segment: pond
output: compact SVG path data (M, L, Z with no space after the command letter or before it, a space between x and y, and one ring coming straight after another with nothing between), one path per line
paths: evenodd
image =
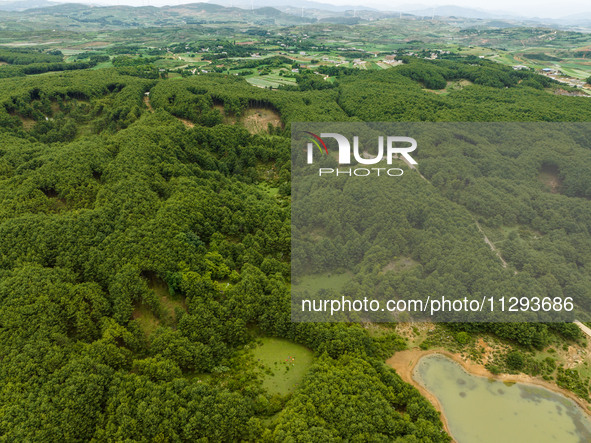
M519 383L509 384L469 374L456 362L440 354L432 354L421 358L415 367L413 378L438 399L448 423L451 434L458 443L517 442L558 442L562 443L575 442L591 442L591 420L575 402L562 395L537 386Z

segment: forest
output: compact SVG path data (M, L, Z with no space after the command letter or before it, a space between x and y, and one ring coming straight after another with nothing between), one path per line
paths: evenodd
M553 94L553 81L529 71L517 71L485 61L405 59L401 66L381 71L342 70L331 89L303 77L293 88L273 90L254 87L240 76L212 73L183 78L148 78L123 56L114 68L58 72L1 79L0 110L0 434L5 441L289 441L314 442L341 441L450 442L435 408L383 361L407 345L388 323L377 336L362 323L299 323L291 321L291 260L303 258L291 249L291 123L305 121L367 121L582 122L591 119L591 108L587 99ZM353 282L347 291L382 290L387 284L401 293L461 291L472 294L491 286L505 292L568 294L591 300L591 183L588 176L591 158L584 139L562 147L543 142L514 149L500 142L481 152L468 140L450 139L417 152L420 173L398 189L396 228L375 236L360 229L350 244L379 281ZM281 377L251 355L261 337L284 339L313 351L313 361L291 393L271 392L264 384L268 377ZM540 349L554 336L568 341L581 339L577 326L561 323L458 323L445 326L452 332L490 333L529 349ZM254 108L278 114L280 122L254 132L242 123ZM25 52L0 69L61 63ZM481 238L474 221L499 242L506 270ZM417 265L388 273L377 272L394 259L391 251ZM327 206L320 227L327 232L339 229ZM460 90L438 94L451 81L462 79L471 83ZM337 257L336 266L316 263L323 270L345 270L352 265ZM405 197L411 190L422 197L416 206ZM479 137L495 137L494 126Z
M57 50L43 52L39 50L24 48L0 48L0 62L4 62L5 66L0 66L0 78L19 77L27 75L37 74L54 71L78 70L91 68L97 65L97 60L92 58L86 62L67 63L63 61L63 54Z

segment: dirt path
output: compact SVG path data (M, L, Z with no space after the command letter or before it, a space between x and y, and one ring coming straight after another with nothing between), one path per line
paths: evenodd
M474 221L478 229L484 237L484 241L488 244L492 251L497 255L501 262L503 267L507 268L508 265L501 255L499 250L495 246L486 235L482 229L479 223L474 218ZM417 168L406 161L406 159L402 158L408 166L418 172L421 177L429 183L431 184L431 182L419 172ZM517 272L514 273L517 274Z
M496 247L489 239L484 232L479 224L475 219L474 221L479 231L483 234L485 242L488 244L491 249L498 257L502 263L503 268L507 268L507 263L502 257L499 250Z
M494 375L483 366L464 358L459 354L452 353L443 349L436 349L424 351L417 348L398 352L385 362L395 370L403 380L417 388L422 395L429 400L440 413L442 422L447 433L451 435L447 421L440 403L435 396L414 380L413 373L417 363L424 356L436 353L441 354L451 359L461 365L470 374L483 377L490 379L514 383L524 383L539 386L560 394L575 401L583 410L585 413L591 417L590 404L578 397L573 393L545 380L524 374L506 374ZM588 331L591 336L591 330L583 325Z
M575 324L580 328L583 333L590 337L591 337L591 329L579 321L578 320L574 320L574 324Z
M150 95L144 95L143 101L149 111L153 113L154 111L150 103L149 96Z
M175 117L180 121L188 128L192 128L196 125L194 123L187 119L179 118L181 117Z

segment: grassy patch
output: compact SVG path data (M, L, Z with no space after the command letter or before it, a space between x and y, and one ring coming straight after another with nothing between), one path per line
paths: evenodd
M301 291L307 290L311 293L316 293L321 290L333 289L339 291L350 281L352 276L348 271L344 273L326 273L309 275L301 278L297 284L294 284L294 289Z
M467 86L473 85L473 83L466 79L459 79L461 80L448 81L445 88L441 90L424 89L425 91L437 94L438 95L449 95L450 92L463 90L462 89Z
M259 133L268 131L268 126L269 124L275 127L281 127L282 125L280 115L275 111L270 109L259 107L252 107L247 110L241 120L246 129L251 133Z
M92 68L89 69L94 70L109 68L113 66L111 61L105 61L107 62L102 62L97 64L97 65Z
M255 362L262 372L263 387L271 394L285 395L293 392L301 381L313 362L313 355L312 351L302 346L283 339L269 338L264 338L259 341L259 346L253 350L253 355Z
M159 313L157 316L145 303L138 303L134 308L132 316L146 336L149 337L156 329L161 324L169 325L175 327L177 319L176 312L179 309L186 311L186 306L184 298L171 295L169 292L168 285L162 279L152 272L145 272L143 276L147 279L148 287L156 294L159 305Z
M36 121L34 119L18 115L18 117L21 121L23 125L23 130L28 131L32 130L35 125L36 125ZM14 115L16 114L12 114L10 115Z
M410 257L399 257L401 258L396 258L384 266L381 272L389 272L391 271L397 273L403 272L407 270L411 269L419 264Z
M216 109L219 111L223 118L223 120L222 120L224 124L235 124L237 120L235 116L226 115L224 107L222 104L214 104L212 109Z
M150 308L142 304L138 304L134 309L132 314L133 318L137 323L144 334L148 337L157 329L160 323L159 319L154 315Z
M277 187L271 187L268 183L264 182L262 182L257 186L270 196L274 197L278 195L279 188Z

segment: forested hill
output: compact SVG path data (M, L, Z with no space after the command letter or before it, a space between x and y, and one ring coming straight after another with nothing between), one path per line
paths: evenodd
M210 3L197 2L188 4L161 6L163 7L117 5L105 6L89 5L73 2L41 7L35 7L22 11L16 11L0 10L0 17L7 23L17 23L26 28L39 29L82 30L113 30L148 27L152 26L163 27L210 24L215 23L227 23L286 26L287 25L304 24L317 21L313 18L303 17L282 12L272 7L241 8L235 7L226 7Z
M337 81L328 88L315 77L302 76L292 90L265 90L251 86L240 77L211 74L182 79L148 79L140 71L109 69L53 73L0 80L0 434L8 441L300 441L304 442L355 441L449 442L436 410L382 361L405 344L387 325L378 335L357 324L291 323L290 318L290 121L362 120L583 121L591 118L591 102L583 98L553 95L549 79L487 63L408 61L399 68L376 72L336 71ZM520 291L540 290L591 296L591 185L588 174L591 158L586 150L572 150L562 157L545 144L524 152L472 152L467 144L458 142L447 150L421 153L421 172L432 181L416 180L424 198L419 207L407 204L394 249L417 265L394 276L390 283L404 291L461 290L471 294L475 290L473 273L451 266L439 240L480 242L478 230L445 232L446 221L473 216L495 235L505 226L515 227L501 248L510 268L479 269L481 286L501 275ZM290 393L268 387L270 369L251 354L261 336L283 338L314 351L313 362ZM469 331L489 331L527 347L542 347L553 333L576 339L578 332L567 325L463 325ZM249 126L251 111L275 113L281 121L265 126ZM382 250L368 255L366 263L381 269L393 258ZM554 172L559 185L551 191L537 178L541 169ZM448 94L436 94L453 79L465 79L470 85ZM520 166L513 176L490 166L490 161L510 164L517 158ZM450 207L435 220L429 216L428 206L446 201ZM456 156L462 168L446 168L443 159Z

